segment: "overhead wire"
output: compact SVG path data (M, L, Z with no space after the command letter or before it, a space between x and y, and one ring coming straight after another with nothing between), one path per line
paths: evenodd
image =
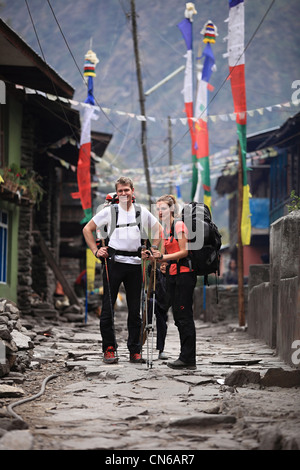
M112 164L118 159L128 138L129 132L130 129L133 122L131 118L128 118L128 121L126 130L125 135L116 154L111 163ZM133 79L131 82L133 88ZM135 143L137 143L136 141L135 139ZM133 65L133 60L132 63Z
M73 53L64 34L57 18L51 4L49 0L47 2L59 29L60 32L64 40L70 54L83 80L83 81L87 88L88 86L79 66L78 65ZM25 1L27 8L36 37L43 59L47 66L48 66L44 52L37 31L27 0ZM125 141L127 137L129 130L129 126L127 126L127 130L125 134L119 127L118 128L115 124L107 115L94 96L95 101L99 108L107 119L118 132L125 136ZM63 104L59 101L62 110L65 117L64 121L68 123L71 130L73 136L76 141L79 141L73 130L74 126L71 125L65 112ZM56 97L58 98L58 94L55 85L52 80L51 80ZM51 112L62 120L64 120L53 111ZM134 140L136 144L138 144L135 138ZM80 132L80 129L76 129Z
M151 142L155 144L154 145L150 147L149 154L151 166L156 162L155 158L150 154L157 154L157 151L155 150L155 146L157 146L157 143L160 142L159 147L160 151L162 146L161 143L162 138L161 136L157 136L157 138L151 137ZM156 98L157 98L161 107L161 105L165 105L165 108L171 108L170 103L170 101L166 99L166 95L163 91L161 87L158 87L155 91ZM143 69L146 73L148 77L152 78L152 79L155 84L152 72L147 64L146 60L144 60ZM172 109L169 114L172 115L175 113L175 108ZM140 56L141 55L142 60L143 60L144 54L142 49ZM180 55L183 56L177 50L176 52ZM165 138L164 141L168 141L168 138ZM170 47L170 45L167 40L166 42ZM160 33L158 37L161 37ZM164 157L167 154L163 154ZM158 120L160 119L159 117Z
M128 124L126 131L121 130L120 127L116 126L114 122L110 119L101 106L95 96L94 97L95 101L106 118L118 132L124 136L124 138L120 148L119 149L118 153L115 157L113 161L114 162L119 156L122 149L125 144L128 137L130 126L130 121ZM47 0L47 2L50 8L54 18L57 24L63 38L68 49L85 84L87 85L83 75L72 52L67 40L63 32L59 22L56 16L53 8L49 0ZM134 141L136 146L139 148L139 144L136 138L134 136L133 138L133 142Z
M174 49L174 47L166 40L161 36L159 32L149 27L149 29L154 30L152 31L168 44L168 46L175 50L175 51L178 55L182 55L178 50ZM122 10L127 20L129 20L130 18L130 13L127 12L121 0L119 0L119 3ZM132 33L129 21L127 21L127 26L132 35ZM156 140L161 140L161 138L153 139L153 137L151 137L151 142L155 141ZM151 160L151 149L148 148L149 157ZM147 67L145 69L145 65L146 61L144 61L143 68L143 70L148 70ZM141 50L140 53L141 58L143 58L143 50ZM142 32L138 33L142 36L143 34ZM150 166L152 166L154 162L152 161ZM158 96L163 96L163 100L164 99L164 95L159 94L161 95ZM187 134L184 131L184 135L183 137ZM149 134L147 137L149 138ZM128 8L130 8L129 5ZM163 156L165 155L164 153Z
M47 2L64 40L70 54L84 82L87 86L86 82L82 73L73 54L66 38L64 34L50 2L50 0L47 0ZM273 6L276 0L272 0L270 4L251 37L245 47L241 55L242 56L246 51L250 45L264 21L269 12ZM95 100L96 102L102 112L106 118L116 130L126 137L128 134L127 132L123 132L109 117L105 112L102 107L98 102L96 98ZM208 104L206 109L202 111L201 115L205 112L209 105L214 101L221 90L227 81L231 73L228 73L226 77L221 84L210 100ZM33 20L27 1L25 0L32 23L37 39L40 48L45 62L46 62ZM189 132L189 129L183 133L183 134L172 146L172 150L184 139ZM162 159L168 152L165 152L158 157L152 164ZM127 18L128 18L128 14L125 10L120 0L119 2ZM233 68L236 66L240 59L240 56L236 63ZM134 139L136 142L137 143L136 139Z
M59 22L56 16L52 6L50 2L50 0L47 0L47 2L55 20L66 45L71 56L87 88L88 88L88 84L87 84L80 68L78 65L73 53L72 52L67 40L63 32ZM116 130L122 134L125 135L125 134L120 128L116 126L112 120L111 120L98 101L94 95L94 99L97 105L105 117Z
M124 5L122 4L121 0L119 0L120 5L122 9L127 20L131 19L130 18L130 13L128 13L125 9ZM158 160L153 161L151 154L151 148L148 147L149 165L149 166L153 166L153 164ZM132 33L129 21L127 21L127 26L131 33L132 35ZM166 151L160 158L159 156L159 160L164 157L167 153ZM143 51L140 51L140 55L142 59L143 57ZM171 46L170 43L167 42L169 41L164 41L168 43L169 46ZM185 131L183 137L188 133L186 132ZM156 30L154 34L158 34L160 36L157 32ZM144 63L143 67L145 67L145 62L146 64L145 60ZM149 139L149 135L147 135L147 139ZM153 138L151 138L152 143L153 142ZM180 54L177 50L176 53ZM140 33L141 35L143 34L141 33ZM180 141L182 140L181 138Z
M264 21L269 12L273 6L276 0L272 0L270 5L269 6L266 11L252 35L244 48L244 49L240 56L237 60L235 65L232 68L232 70L236 67L239 62L241 58L248 48L253 40ZM209 101L205 109L201 112L200 117L202 116L204 112L206 112L211 103L213 102L229 78L232 73L232 71L228 73L226 77L221 84L216 92ZM172 149L174 149L185 136L189 133L189 128L184 134L181 139L176 142L172 145ZM160 157L160 159L164 157L167 152L164 152Z
M44 61L47 67L49 67L45 57L43 49L41 45L40 41L33 19L27 0L25 0L25 1L30 19L33 27L38 44ZM73 127L69 121L69 120L65 112L65 110L60 100L58 100L64 116L65 120L68 124L70 128L71 132L73 136L76 141L78 140L78 136L75 135ZM50 75L50 78L53 88L55 94L58 99L58 94L57 89Z
M271 3L262 18L251 37L250 38L243 51L237 60L236 63L232 68L233 71L235 67L236 67L240 60L242 56L243 56L253 40L264 21L269 12L273 6L276 0L272 0ZM221 84L217 91L213 96L209 102L207 106L208 107L214 100L225 84L229 78L232 73L232 71L228 73L226 77Z

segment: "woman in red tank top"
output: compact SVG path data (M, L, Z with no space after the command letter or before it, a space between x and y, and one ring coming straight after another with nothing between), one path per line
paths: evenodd
M175 213L176 201L173 195L163 195L156 202L159 220L164 229L163 244L161 251L153 250L153 256L159 262L168 262L169 265L167 287L171 302L174 320L179 332L180 342L180 352L179 357L176 361L166 364L173 369L196 369L196 340L195 325L193 315L193 295L196 282L196 275L192 270L189 262L187 245L188 235L187 226L181 221L175 221Z

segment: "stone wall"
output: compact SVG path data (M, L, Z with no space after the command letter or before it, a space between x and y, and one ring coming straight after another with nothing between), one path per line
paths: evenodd
M248 286L245 286L245 312L247 328L250 335L266 342L268 346L275 349L278 356L292 367L300 368L300 210L293 212L286 216L279 219L272 224L270 232L270 265L251 265L249 271ZM218 302L216 295L216 286L214 285L205 288L205 302L203 298L203 287L196 287L194 297L194 317L209 322L216 322L228 319L238 322L238 287L221 285L218 288Z
M248 301L248 312L247 325L249 334L264 340L270 347L275 348L274 325L271 306L272 304L272 298L269 281L270 277L270 265L259 265L251 265L249 269L248 287L249 297L251 292L251 302Z
M20 321L20 311L14 303L4 298L0 298L0 377L7 375L12 371L23 373L29 366L32 360L34 343L31 340L30 333L22 325Z
M71 286L74 288L74 284L77 277L78 277L82 270L86 269L86 266L82 266L82 261L78 258L72 258L60 257L59 261L59 265L61 270L69 284Z
M203 286L197 287L195 288L194 297L194 316L196 319L200 319L206 322L213 322L213 323L227 319L231 319L238 322L238 286L234 285L218 285L218 292L216 289L216 285L205 286L205 292ZM244 285L245 305L245 316L247 313L248 287Z
M299 359L295 362L295 342L300 341L300 211L294 211L288 215L277 220L271 225L270 236L270 266L251 266L249 275L248 322L248 331L253 336L264 340L267 344L275 349L277 353L285 362L294 367L300 368Z
M32 287L32 253L31 249L32 245L32 206L24 206L20 206L18 244L18 285L17 298L18 306L23 314L28 314L31 310L29 299ZM33 170L34 125L30 116L24 111L22 130L21 159L21 167L29 170Z
M56 173L51 159L43 159L47 162L47 166L41 162L36 164L37 171L43 178L43 188L45 192L43 199L40 204L39 210L35 212L34 228L38 230L43 238L56 263L58 260L58 251L60 230L58 225L59 221L59 203ZM54 274L41 250L39 245L34 242L33 249L33 289L47 302L52 303L56 285L56 279Z
M58 179L53 161L40 153L36 154L36 122L30 111L24 110L22 128L21 157L21 167L36 171L43 178L42 185L45 192L40 207L20 205L18 244L18 280L17 303L23 315L30 314L32 309L30 298L33 291L37 294L46 302L53 305L53 296L55 292L56 280L54 274L36 242L33 234L35 230L39 230L55 260L58 261L59 251L60 233L59 224L60 220L59 213L60 209L58 185Z
M274 329L272 314L272 299L270 286L270 282L264 282L256 286L254 286L251 291L250 301L248 307L248 320L247 325L249 334L264 340L269 347L274 347L273 329Z

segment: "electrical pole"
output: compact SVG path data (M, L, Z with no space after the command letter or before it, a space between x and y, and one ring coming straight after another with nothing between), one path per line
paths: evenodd
M173 163L172 144L172 129L170 115L168 118L168 142L169 160L169 167L171 167ZM170 194L174 193L173 192L173 185L171 180L170 178L169 189Z
M143 89L141 70L138 45L137 30L136 14L135 7L135 0L131 0L131 10L132 32L133 38L136 67L139 95L140 107L140 111L142 116L146 116L145 107L145 97ZM147 142L146 121L141 121L141 143L144 165L145 176L147 185L147 191L149 198L149 206L151 209L152 195L152 191L150 177L148 160L147 149Z
M242 161L241 146L239 141L238 144L238 154L239 158L238 177L238 244L237 248L238 252L238 306L239 326L245 326L245 313L244 290L244 260L243 255L242 232L241 228L243 205L243 180Z

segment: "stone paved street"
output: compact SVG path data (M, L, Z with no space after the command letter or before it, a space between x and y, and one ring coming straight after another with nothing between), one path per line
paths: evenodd
M23 398L39 392L44 379L52 374L57 374L56 378L49 380L41 397L14 407L13 411L28 424L28 429L6 432L0 440L0 449L23 448L38 450L152 450L156 451L171 450L193 451L202 450L300 449L300 403L299 386L284 387L280 377L263 382L267 371L275 367L294 372L280 360L271 349L260 341L252 339L244 329L238 327L234 320L211 324L196 321L197 333L197 370L179 372L167 367L167 361L159 360L155 350L152 368L144 364L137 365L130 363L126 346L126 312L120 309L117 313L116 325L119 347L119 364L106 366L102 361L101 344L97 318L91 314L86 325L60 322L54 325L44 319L41 326L49 333L35 347L31 368L26 373L26 380L20 386L24 392ZM179 345L178 332L169 313L169 325L165 349L171 360L178 357ZM5 399L6 407L19 399ZM143 350L143 357L147 359L147 344Z

